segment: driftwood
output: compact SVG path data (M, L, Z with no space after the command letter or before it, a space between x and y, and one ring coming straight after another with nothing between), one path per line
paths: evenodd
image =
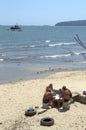
M85 50L86 48L86 47L83 42L82 42L77 34L76 33L76 37L73 38L76 40Z
M73 102L74 101L79 102L83 104L86 104L86 95L81 95L81 94L77 92L73 92L72 95Z
M82 41L80 39L77 33L76 36L73 38L75 39L78 44L79 42L79 45L83 47L85 50L86 48L86 47ZM86 54L84 53L82 53L82 55L84 58L85 60L86 58Z

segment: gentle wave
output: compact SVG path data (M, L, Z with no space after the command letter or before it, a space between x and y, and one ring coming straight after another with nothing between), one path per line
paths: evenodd
M86 59L85 61L80 62L82 63L86 63Z
M45 42L50 44L46 44L34 45L35 44L28 46L31 47L35 47L33 48L38 47L49 47L62 46L68 46L76 44L75 42L65 43L50 43L50 41Z
M75 42L71 42L69 43L61 43L51 44L47 45L51 47L60 46L67 46L77 44Z
M4 60L5 59L0 59L0 62L3 62Z
M37 48L50 47L63 46L68 46L76 44L75 42L65 43L50 43L49 39L48 41L47 39L46 43L44 43L38 44L40 43L36 44L38 43L34 44L27 44L29 43L25 44L27 43L23 44L16 45L14 44L15 45L11 44L13 45L3 46L1 47L0 50L5 50L3 49L7 50L12 49L10 50L18 49L31 48L35 48L39 47Z
M49 40L44 41L47 43L48 43L51 41Z
M22 60L22 59L26 59L28 56L17 56L16 57L14 56L14 57L8 57L7 59L9 60ZM6 59L6 58L5 59Z
M64 57L66 57L76 55L86 54L86 51L83 51L79 52L72 52L65 54L52 55L40 56L40 58L56 58L61 57L59 58Z
M47 56L49 55L45 56L40 56L40 58L51 58L64 57L71 56L71 54L62 54L64 55L61 54L59 55L51 55Z
M79 52L71 52L71 55L75 55L86 54L86 51L83 51Z
M79 52L73 52L61 54L49 55L41 55L43 56L37 55L32 55L34 56L27 55L17 56L19 55L16 56L6 57L6 55L1 56L5 58L1 58L0 61L9 60L20 60L31 59L35 59L33 58L37 59L35 58L40 59L46 59L51 58L52 59L65 57L69 57L74 55L78 56L79 55L86 54L86 51L83 51Z

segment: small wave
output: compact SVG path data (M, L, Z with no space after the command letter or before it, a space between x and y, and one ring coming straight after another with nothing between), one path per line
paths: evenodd
M50 47L61 46L65 45L63 46L67 45L65 46L77 44L75 42L65 43L50 43L50 40L48 40L44 41L48 44L37 44L39 45L35 44L28 46L31 47L35 47L33 48L38 47Z
M58 44L50 44L47 46L51 47L58 46Z
M71 42L69 43L60 43L50 44L47 46L53 47L58 46L62 46L65 45L63 46L67 45L65 46L77 44L75 42Z
M81 51L83 52L79 52L82 54L86 54L86 51Z
M86 54L86 51L83 51L79 52L71 52L71 55L75 55Z
M61 45L73 45L77 43L74 42L71 42L67 43L61 43Z
M37 46L34 45L30 45L30 48L35 48Z
M49 40L44 41L47 43L48 43L51 41Z
M85 61L80 62L82 63L86 63L86 59Z
M70 45L77 44L72 42L73 43L50 43L50 40L46 40L45 43L41 43L35 44L36 43L30 44L24 44L26 45L22 44L16 45L18 46L11 44L13 45L4 46L0 48L0 50L4 50L8 51L9 50L14 50L12 51L17 50L19 50L29 48L39 48L52 47L61 46Z
M44 47L50 47L61 46L65 45L63 46L67 45L65 46L70 45L77 44L75 42L65 43L51 43L50 45L50 40L49 40L44 41L48 44L46 44L42 43L44 44L41 44L37 43L39 44L35 44L29 45L19 46L21 49L21 47L24 48L28 48L26 47L31 48Z
M4 60L5 59L0 59L0 62L3 62Z
M54 58L63 57L67 57L72 55L70 54L61 54L59 55L54 55L44 56L40 56L40 58L47 58L45 59L50 58Z
M47 47L49 45L41 44L39 45L31 45L28 47L32 48L43 47Z
M41 44L34 44L27 46L31 48L40 47L53 47L57 46L70 45L77 44L75 42L65 43L50 43L50 40L48 40L44 41L48 44L43 44L45 43Z
M19 56L17 57L12 57L6 58L9 60L19 60L27 58L27 56Z

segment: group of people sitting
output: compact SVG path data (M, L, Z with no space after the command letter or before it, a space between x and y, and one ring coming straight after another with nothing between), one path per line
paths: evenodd
M56 96L54 92L53 85L54 84L49 84L49 86L47 86L45 92L43 96L43 104L49 104L47 105L53 107L51 108L55 107L59 108L63 106L61 105L65 102L67 102L72 98L72 94L70 90L65 86L64 86L60 89L58 91L58 97L56 100Z

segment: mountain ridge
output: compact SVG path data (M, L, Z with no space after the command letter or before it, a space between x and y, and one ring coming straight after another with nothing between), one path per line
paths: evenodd
M77 20L73 21L65 21L56 23L55 26L86 26L86 20Z

